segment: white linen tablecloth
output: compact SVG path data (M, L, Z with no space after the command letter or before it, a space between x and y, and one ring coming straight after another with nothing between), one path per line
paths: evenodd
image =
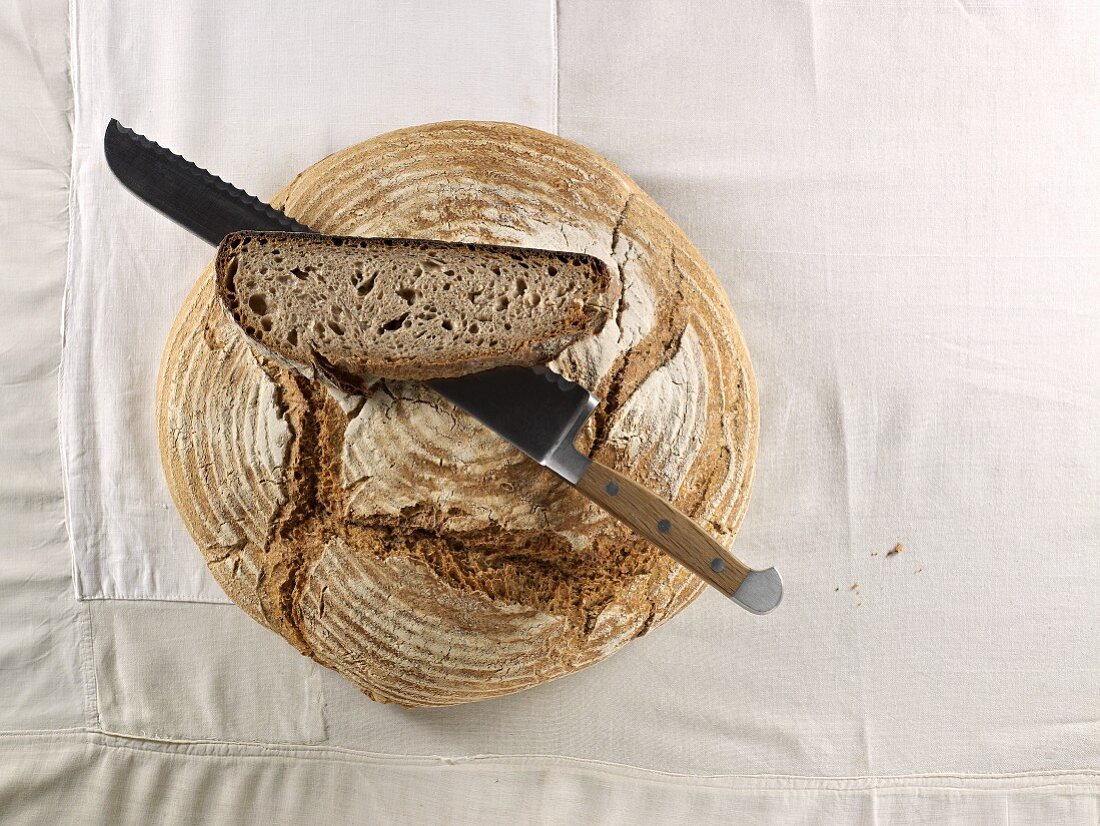
M802 823L1095 824L1100 821L1100 167L1100 9L1075 3L653 2L546 0L415 3L91 3L50 0L0 8L0 218L6 228L0 302L0 822ZM247 618L214 585L172 508L160 473L151 414L156 366L170 319L211 250L136 201L108 175L99 142L112 115L264 198L325 153L395 127L448 118L512 119L580 141L619 163L678 220L724 280L747 339L760 385L762 433L752 504L735 549L750 562L781 569L788 594L776 614L756 619L709 593L679 617L596 667L531 691L474 706L414 711L375 704Z

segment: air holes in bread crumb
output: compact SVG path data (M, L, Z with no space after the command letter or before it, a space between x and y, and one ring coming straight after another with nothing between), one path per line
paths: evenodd
M410 314L407 312L387 322L379 327L379 333L396 331L402 326Z
M374 287L377 276L377 271L373 272L368 276L361 268L357 267L352 280L358 294L364 296L371 292Z

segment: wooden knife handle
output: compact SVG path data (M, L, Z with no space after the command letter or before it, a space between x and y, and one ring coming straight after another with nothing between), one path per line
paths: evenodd
M674 558L728 597L732 597L752 570L731 554L686 515L650 491L604 465L593 460L575 486L580 492Z

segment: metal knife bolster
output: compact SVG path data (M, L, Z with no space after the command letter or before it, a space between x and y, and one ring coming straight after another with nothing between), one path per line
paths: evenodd
M573 439L583 422L581 422L568 439L555 448L543 463L545 467L552 470L571 484L576 485L593 462L590 458L580 453L573 444Z
M598 399L581 386L544 367L506 367L458 378L429 380L427 384L435 391L509 441L532 459L555 472L575 486L592 462L574 447L575 438L598 404Z

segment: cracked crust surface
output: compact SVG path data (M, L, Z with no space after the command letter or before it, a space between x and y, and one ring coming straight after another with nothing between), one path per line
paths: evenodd
M576 671L603 658L683 610L704 588L699 580L464 414L415 382L383 380L359 397L334 393L259 355L217 305L209 267L188 298L169 335L158 385L158 422L165 472L178 507L217 581L236 603L309 656L345 675L373 699L410 706L448 705L511 693ZM302 173L272 201L291 216L326 233L501 244L588 253L606 263L619 291L603 329L570 345L551 365L604 400L577 440L583 450L670 499L729 545L746 509L757 436L756 389L740 332L719 281L680 230L623 172L591 151L552 135L509 124L451 122L396 131L335 153Z

